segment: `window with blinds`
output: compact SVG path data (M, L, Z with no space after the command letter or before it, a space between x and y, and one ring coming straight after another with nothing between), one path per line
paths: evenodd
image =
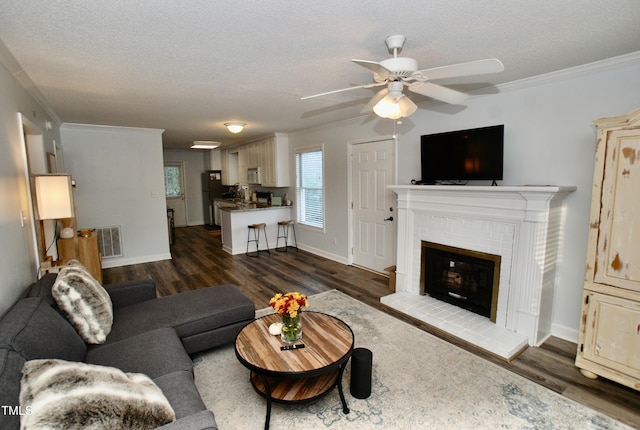
M312 148L302 149L296 151L296 179L297 223L319 228L324 228L323 164L323 152L322 147L316 147Z

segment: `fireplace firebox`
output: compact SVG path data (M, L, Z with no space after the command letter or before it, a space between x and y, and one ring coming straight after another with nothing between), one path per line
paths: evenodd
M420 285L421 284L420 294L430 296L486 317L495 322L496 316L501 256L448 246L430 242L422 241Z

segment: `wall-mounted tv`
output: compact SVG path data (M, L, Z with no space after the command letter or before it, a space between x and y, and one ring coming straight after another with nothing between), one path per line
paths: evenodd
M494 181L503 179L504 124L486 127L440 133L421 136L421 171L423 184L450 183L473 180L489 180Z

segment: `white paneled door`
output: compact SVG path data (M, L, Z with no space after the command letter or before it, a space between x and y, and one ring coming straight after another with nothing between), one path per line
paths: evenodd
M353 210L352 225L353 247L352 252L353 264L378 272L384 272L384 269L395 264L396 224L396 194L386 186L394 184L395 178L395 145L392 139L356 144L352 148L352 204Z

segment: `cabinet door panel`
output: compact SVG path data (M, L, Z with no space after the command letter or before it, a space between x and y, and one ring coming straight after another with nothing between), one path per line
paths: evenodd
M595 277L596 282L633 290L640 291L640 264L638 264L638 244L640 240L640 200L637 195L640 188L640 137L637 130L618 130L610 133L607 145L605 174L602 191L602 205Z
M584 344L584 358L609 368L615 369L634 378L640 378L640 319L640 303L627 299L593 293L589 297L589 307L587 317Z

